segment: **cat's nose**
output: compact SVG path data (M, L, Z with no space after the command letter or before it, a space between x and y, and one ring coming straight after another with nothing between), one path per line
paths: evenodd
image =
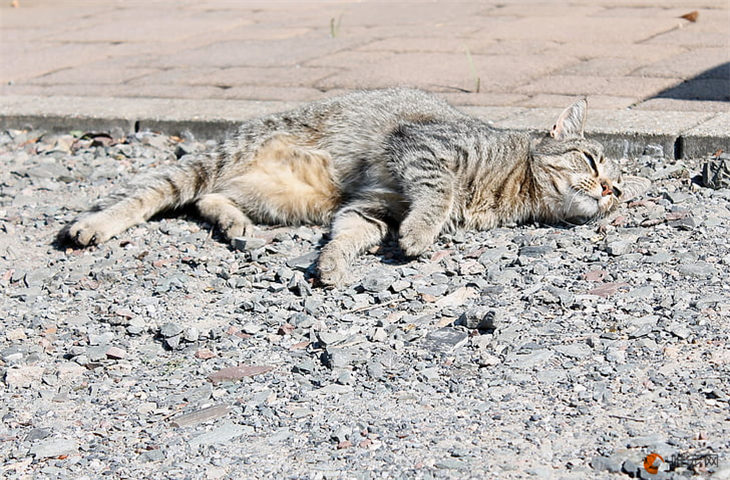
M607 181L603 181L601 182L602 192L602 196L608 196L613 194L613 191L611 186L610 183L606 182Z

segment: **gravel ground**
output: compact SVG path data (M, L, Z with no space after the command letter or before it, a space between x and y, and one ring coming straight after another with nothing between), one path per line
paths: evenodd
M702 160L667 162L649 155L626 161L626 168L656 180L645 198L623 207L602 223L568 228L533 225L459 234L441 239L423 259L405 262L393 240L358 259L352 268L358 281L348 289L322 289L313 283L313 262L327 232L321 227L265 228L233 250L191 212L166 216L134 228L101 246L80 250L54 244L55 234L74 216L141 170L210 148L210 144L153 134L52 136L33 131L0 132L0 306L2 310L0 333L0 472L7 478L408 478L685 478L694 475L730 478L730 324L730 288L725 276L729 263L730 190L703 188L690 180L700 173ZM720 466L666 469L673 453L715 454ZM641 465L652 451L666 459L653 477Z

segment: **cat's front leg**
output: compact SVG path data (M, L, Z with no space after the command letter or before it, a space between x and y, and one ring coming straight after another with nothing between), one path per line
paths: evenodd
M350 264L355 257L366 249L381 242L387 233L387 224L383 221L377 206L366 204L361 205L351 205L340 210L336 215L332 224L331 239L329 243L323 247L318 262L319 279L324 285L340 286L348 284L350 280Z
M399 244L405 255L411 257L419 256L433 245L451 214L453 206L453 194L450 188L448 179L444 179L443 183L437 188L423 187L410 192L411 204L409 209L399 228Z
M399 230L399 244L405 255L411 257L416 257L428 250L435 242L447 219L449 209L441 208L437 214L435 211L411 210L401 224Z
M408 210L399 227L399 244L405 255L411 257L418 256L432 246L452 212L454 200L454 176L447 166L446 162L427 157L410 157L406 155L399 162L400 171L398 172L399 180L409 206Z

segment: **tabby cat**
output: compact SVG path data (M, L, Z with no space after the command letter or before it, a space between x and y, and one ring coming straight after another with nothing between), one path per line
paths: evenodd
M188 160L160 170L126 195L111 197L69 224L62 233L81 247L102 242L162 211L193 203L204 218L218 226L227 239L250 234L254 222L285 225L331 223L331 240L322 249L318 262L319 277L323 284L340 285L347 282L349 264L357 254L382 241L391 227L397 228L400 247L407 256L417 256L429 248L440 234L458 229L488 229L501 225L536 221L582 223L606 214L613 207L642 193L650 183L643 178L622 175L617 164L605 158L600 144L582 137L587 103L582 99L563 111L546 138L535 140L525 133L498 130L453 108L444 101L419 90L398 88L357 92L304 105L298 109L245 122L234 136L223 142L215 154Z

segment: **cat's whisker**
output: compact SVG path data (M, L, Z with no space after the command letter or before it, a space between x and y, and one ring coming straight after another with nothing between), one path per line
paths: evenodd
M568 205L565 210L567 214L569 212L570 212L572 205L576 197L581 194L581 191L577 189L574 190L576 190L574 194L571 197Z

